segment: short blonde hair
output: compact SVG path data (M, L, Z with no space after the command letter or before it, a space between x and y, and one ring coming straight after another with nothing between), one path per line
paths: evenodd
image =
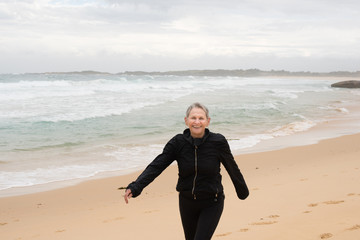
M206 118L209 118L209 112L208 108L204 105L198 102L194 102L196 103L191 104L188 108L186 112L186 117L189 117L191 110L195 108L199 108L203 110L205 112L206 116Z

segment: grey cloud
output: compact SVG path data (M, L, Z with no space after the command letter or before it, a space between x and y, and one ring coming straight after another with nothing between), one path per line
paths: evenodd
M177 70L174 68L231 68L244 67L301 69L307 67L322 69L327 68L319 59L329 58L328 65L336 66L335 62L343 68L355 68L348 59L357 60L360 50L360 2L348 0L341 1L331 0L271 0L267 1L259 0L177 0L142 0L42 1L8 1L0 2L0 55L6 59L13 59L11 67L16 66L20 69L29 68L27 64L16 64L16 60L27 58L29 62L37 63L45 68L50 68L50 64L66 70L72 66L89 70L93 65L100 64L106 71L138 70ZM124 68L117 70L112 62L121 61ZM5 61L3 67L10 64ZM314 65L305 64L310 62Z

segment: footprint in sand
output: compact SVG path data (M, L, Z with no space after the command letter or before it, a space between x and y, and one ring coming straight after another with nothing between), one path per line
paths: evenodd
M9 223L0 223L0 226L4 226L5 225Z
M307 207L314 207L318 206L318 203L312 203L307 205L309 206Z
M228 233L218 234L214 237L222 237L227 236L233 233L229 232L226 232Z
M238 230L238 232L246 232L250 230L247 228L242 229Z
M330 233L324 233L320 235L320 238L323 239L331 238L333 235Z
M56 231L55 232L55 233L59 233L67 231L65 229L61 229Z
M352 227L345 230L351 231L356 230L360 230L360 225L355 225Z
M249 224L252 225L269 225L277 223L277 221L259 221L261 222L256 222Z
M322 203L327 205L338 204L345 202L344 200L340 200L336 201L335 200L332 200L323 202ZM312 203L307 205L309 206L307 207L315 207L319 205L319 203Z
M360 194L354 193L351 193L347 194L347 196L360 196Z
M337 204L345 202L344 200L335 201L333 200L329 200L331 201L326 201L322 203L329 205L330 204Z
M278 222L276 221L264 221L263 222L264 218L260 218L261 221L252 223L249 225L268 225L273 224ZM275 215L270 215L266 218L272 218L272 219L281 217L278 215L273 214Z

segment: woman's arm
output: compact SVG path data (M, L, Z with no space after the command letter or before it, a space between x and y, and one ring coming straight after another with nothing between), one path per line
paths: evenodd
M175 137L169 141L165 146L162 153L155 158L145 169L134 182L130 183L127 188L125 195L125 203L131 197L136 197L141 194L142 190L154 180L158 176L175 160L176 152L176 142Z
M249 191L247 185L241 172L236 162L235 161L230 149L229 145L225 137L221 140L219 148L220 152L220 158L222 163L230 176L231 179L234 185L238 198L242 199L243 200L247 198L249 194Z

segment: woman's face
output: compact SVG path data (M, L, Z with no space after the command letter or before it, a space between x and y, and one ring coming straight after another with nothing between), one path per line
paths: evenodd
M205 128L209 125L211 119L206 117L206 113L200 108L193 108L190 112L189 116L187 117L185 117L185 124L189 127L191 134L192 137L195 138L201 138L204 136L205 132Z

